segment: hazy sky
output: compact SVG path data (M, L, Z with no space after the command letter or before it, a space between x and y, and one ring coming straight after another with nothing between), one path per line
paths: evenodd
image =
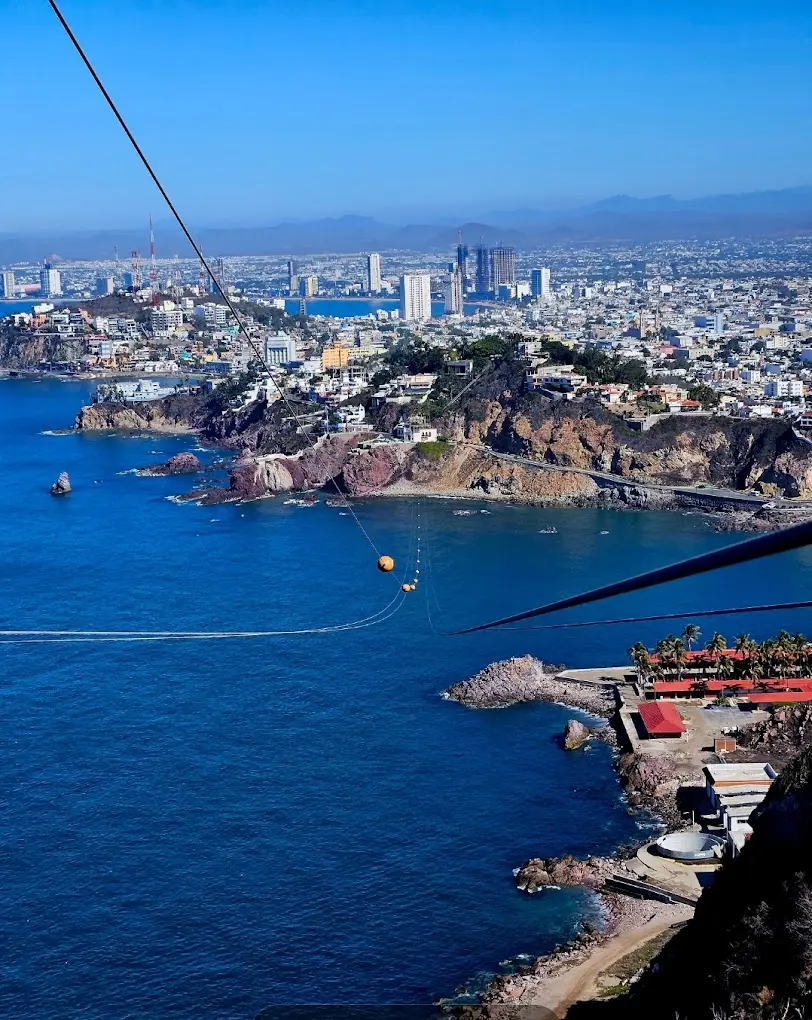
M528 204L537 208L623 193L692 195L812 184L812 3L743 0L499 2L444 0L299 0L288 4L249 0L63 0L63 10L182 210L196 223L251 223L354 212L407 220L447 212L451 217ZM45 0L0 0L0 140L0 231L61 226L120 226L139 222L150 209L163 218L159 201Z

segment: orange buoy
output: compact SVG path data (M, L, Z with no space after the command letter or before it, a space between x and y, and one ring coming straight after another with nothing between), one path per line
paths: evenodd
M379 570L386 573L393 571L395 564L393 558L387 555L382 555L377 562L377 566Z

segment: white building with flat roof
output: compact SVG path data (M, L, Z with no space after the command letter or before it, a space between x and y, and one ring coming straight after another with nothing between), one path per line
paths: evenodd
M369 253L367 260L367 289L370 294L376 294L380 293L382 288L381 265L380 257L379 253Z
M408 322L424 322L431 319L431 279L429 274L425 273L418 274L406 274L400 277L400 318Z
M14 272L10 270L5 270L0 275L0 290L2 293L0 296L10 299L14 297L16 289L15 276Z

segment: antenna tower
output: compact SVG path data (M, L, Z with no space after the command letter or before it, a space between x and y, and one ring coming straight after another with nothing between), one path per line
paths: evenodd
M150 255L149 276L151 293L151 301L153 305L158 305L159 299L158 272L155 253L155 240L152 216L150 213L149 222L149 251Z

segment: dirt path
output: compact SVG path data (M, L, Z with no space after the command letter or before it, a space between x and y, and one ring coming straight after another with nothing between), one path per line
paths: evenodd
M598 992L597 976L620 959L657 936L681 919L673 916L666 920L658 919L618 935L598 947L581 963L562 973L543 982L519 1000L524 1005L542 1005L561 1018L565 1017L567 1010L577 1001L594 998ZM690 918L694 911L687 905L684 909L684 920Z

